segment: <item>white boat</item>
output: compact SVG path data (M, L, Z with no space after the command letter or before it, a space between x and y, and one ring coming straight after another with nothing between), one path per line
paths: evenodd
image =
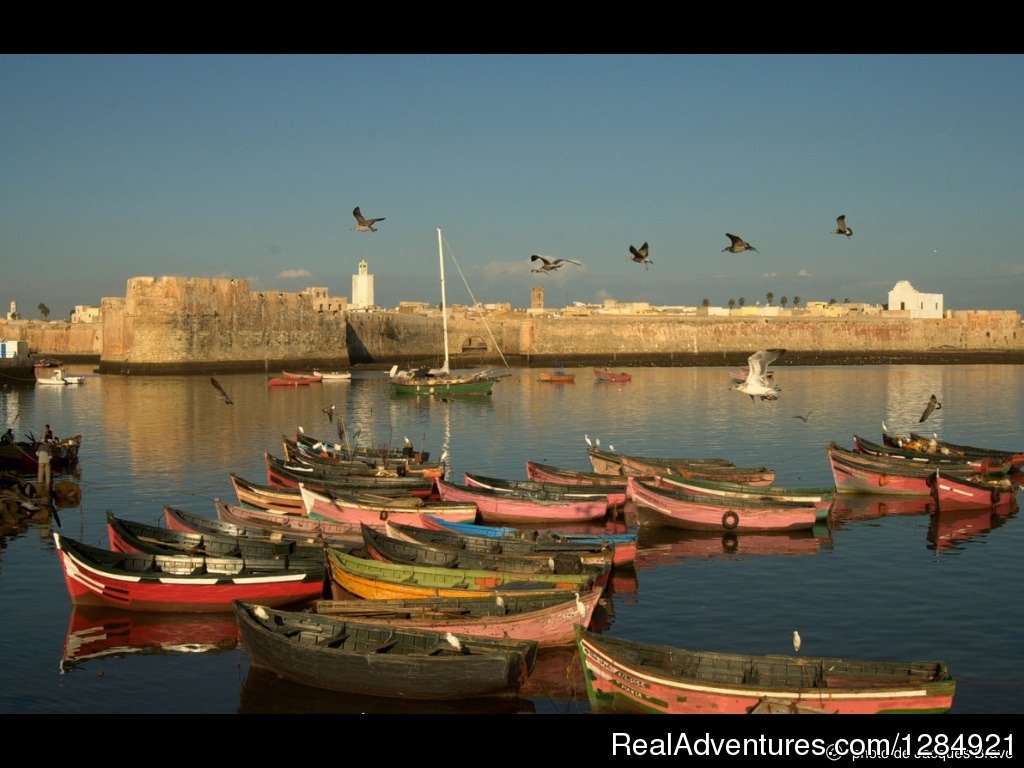
M323 372L314 370L313 375L321 377L323 381L330 381L351 380L351 372L343 372L339 371L331 372Z
M80 375L66 376L62 368L53 368L50 376L37 375L36 382L38 384L64 386L69 385L80 385L85 383L85 377Z

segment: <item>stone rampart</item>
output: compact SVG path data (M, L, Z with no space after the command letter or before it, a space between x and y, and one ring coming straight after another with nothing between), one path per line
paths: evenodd
M99 359L102 351L102 329L99 323L73 323L67 321L19 320L12 321L0 320L0 338L27 341L31 354L58 357L66 361L82 360L86 361Z

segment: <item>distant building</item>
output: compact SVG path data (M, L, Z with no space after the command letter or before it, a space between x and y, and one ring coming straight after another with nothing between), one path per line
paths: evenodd
M100 318L100 308L95 306L83 305L76 305L71 314L71 323L91 323L98 322Z
M363 309L375 307L374 294L374 276L368 273L368 266L366 260L360 260L358 267L358 274L352 276L352 307L356 309Z
M541 286L534 286L531 291L531 309L544 309L544 288Z
M909 281L901 280L895 284L894 288L888 293L888 310L893 311L909 311L912 318L943 318L943 295L922 293L916 290Z
M318 287L308 287L299 292L300 296L308 298L311 302L315 311L327 313L344 313L348 307L348 302L347 297L330 297L328 287L316 286Z
M20 316L17 310L17 306L16 301L11 300L10 305L10 309L7 315L7 320L12 321L20 319Z

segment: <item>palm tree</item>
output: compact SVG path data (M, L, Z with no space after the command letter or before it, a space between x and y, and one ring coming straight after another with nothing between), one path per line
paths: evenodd
M730 310L735 308L736 304L736 300L734 298L730 298L728 301L728 305L730 309Z
M768 305L771 306L774 299L774 293L770 291L766 293L766 296Z
M830 298L828 304L831 306L835 305L837 302L838 301L834 298Z
M709 307L710 303L709 299L705 297L702 301L702 306L706 308Z
M744 307L746 304L746 298L741 296L738 301L738 303L740 307Z
M42 302L40 302L37 308L44 319L47 318L50 313L50 309Z
M784 295L780 298L780 305L785 309L788 303L788 297Z
M844 298L843 301L844 304L848 304L850 303L850 299L848 298Z
M801 297L797 296L794 296L793 300L793 304L794 308L798 307L801 302Z

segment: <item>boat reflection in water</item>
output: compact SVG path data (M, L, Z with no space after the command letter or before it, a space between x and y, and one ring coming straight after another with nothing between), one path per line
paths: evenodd
M251 665L241 688L238 714L504 714L535 713L535 707L531 700L522 696L485 697L457 700L413 700L355 695L301 685L281 677L269 670Z
M527 681L520 690L521 696L533 699L542 699L556 706L557 712L588 712L590 708L582 666L577 647L573 646L539 649L535 665Z
M968 541L979 537L1007 523L1017 513L1019 506L1015 500L1010 506L1004 505L969 509L936 511L932 514L927 534L928 548L936 551L959 550Z
M823 523L806 530L767 532L692 531L659 527L640 527L638 534L638 546L635 564L637 571L671 564L683 558L705 558L721 556L762 555L790 556L797 555L813 555L823 548L830 549L832 545L832 536L828 525Z
M911 497L901 497L889 495L863 494L846 494L836 494L832 509L832 518L836 527L840 528L851 522L873 520L890 516L908 516L932 514L938 508L935 499L929 496Z
M219 614L130 612L108 607L80 605L72 608L60 665L61 674L69 672L82 662L92 659L143 654L197 653L230 651L241 647L238 625L231 613Z

